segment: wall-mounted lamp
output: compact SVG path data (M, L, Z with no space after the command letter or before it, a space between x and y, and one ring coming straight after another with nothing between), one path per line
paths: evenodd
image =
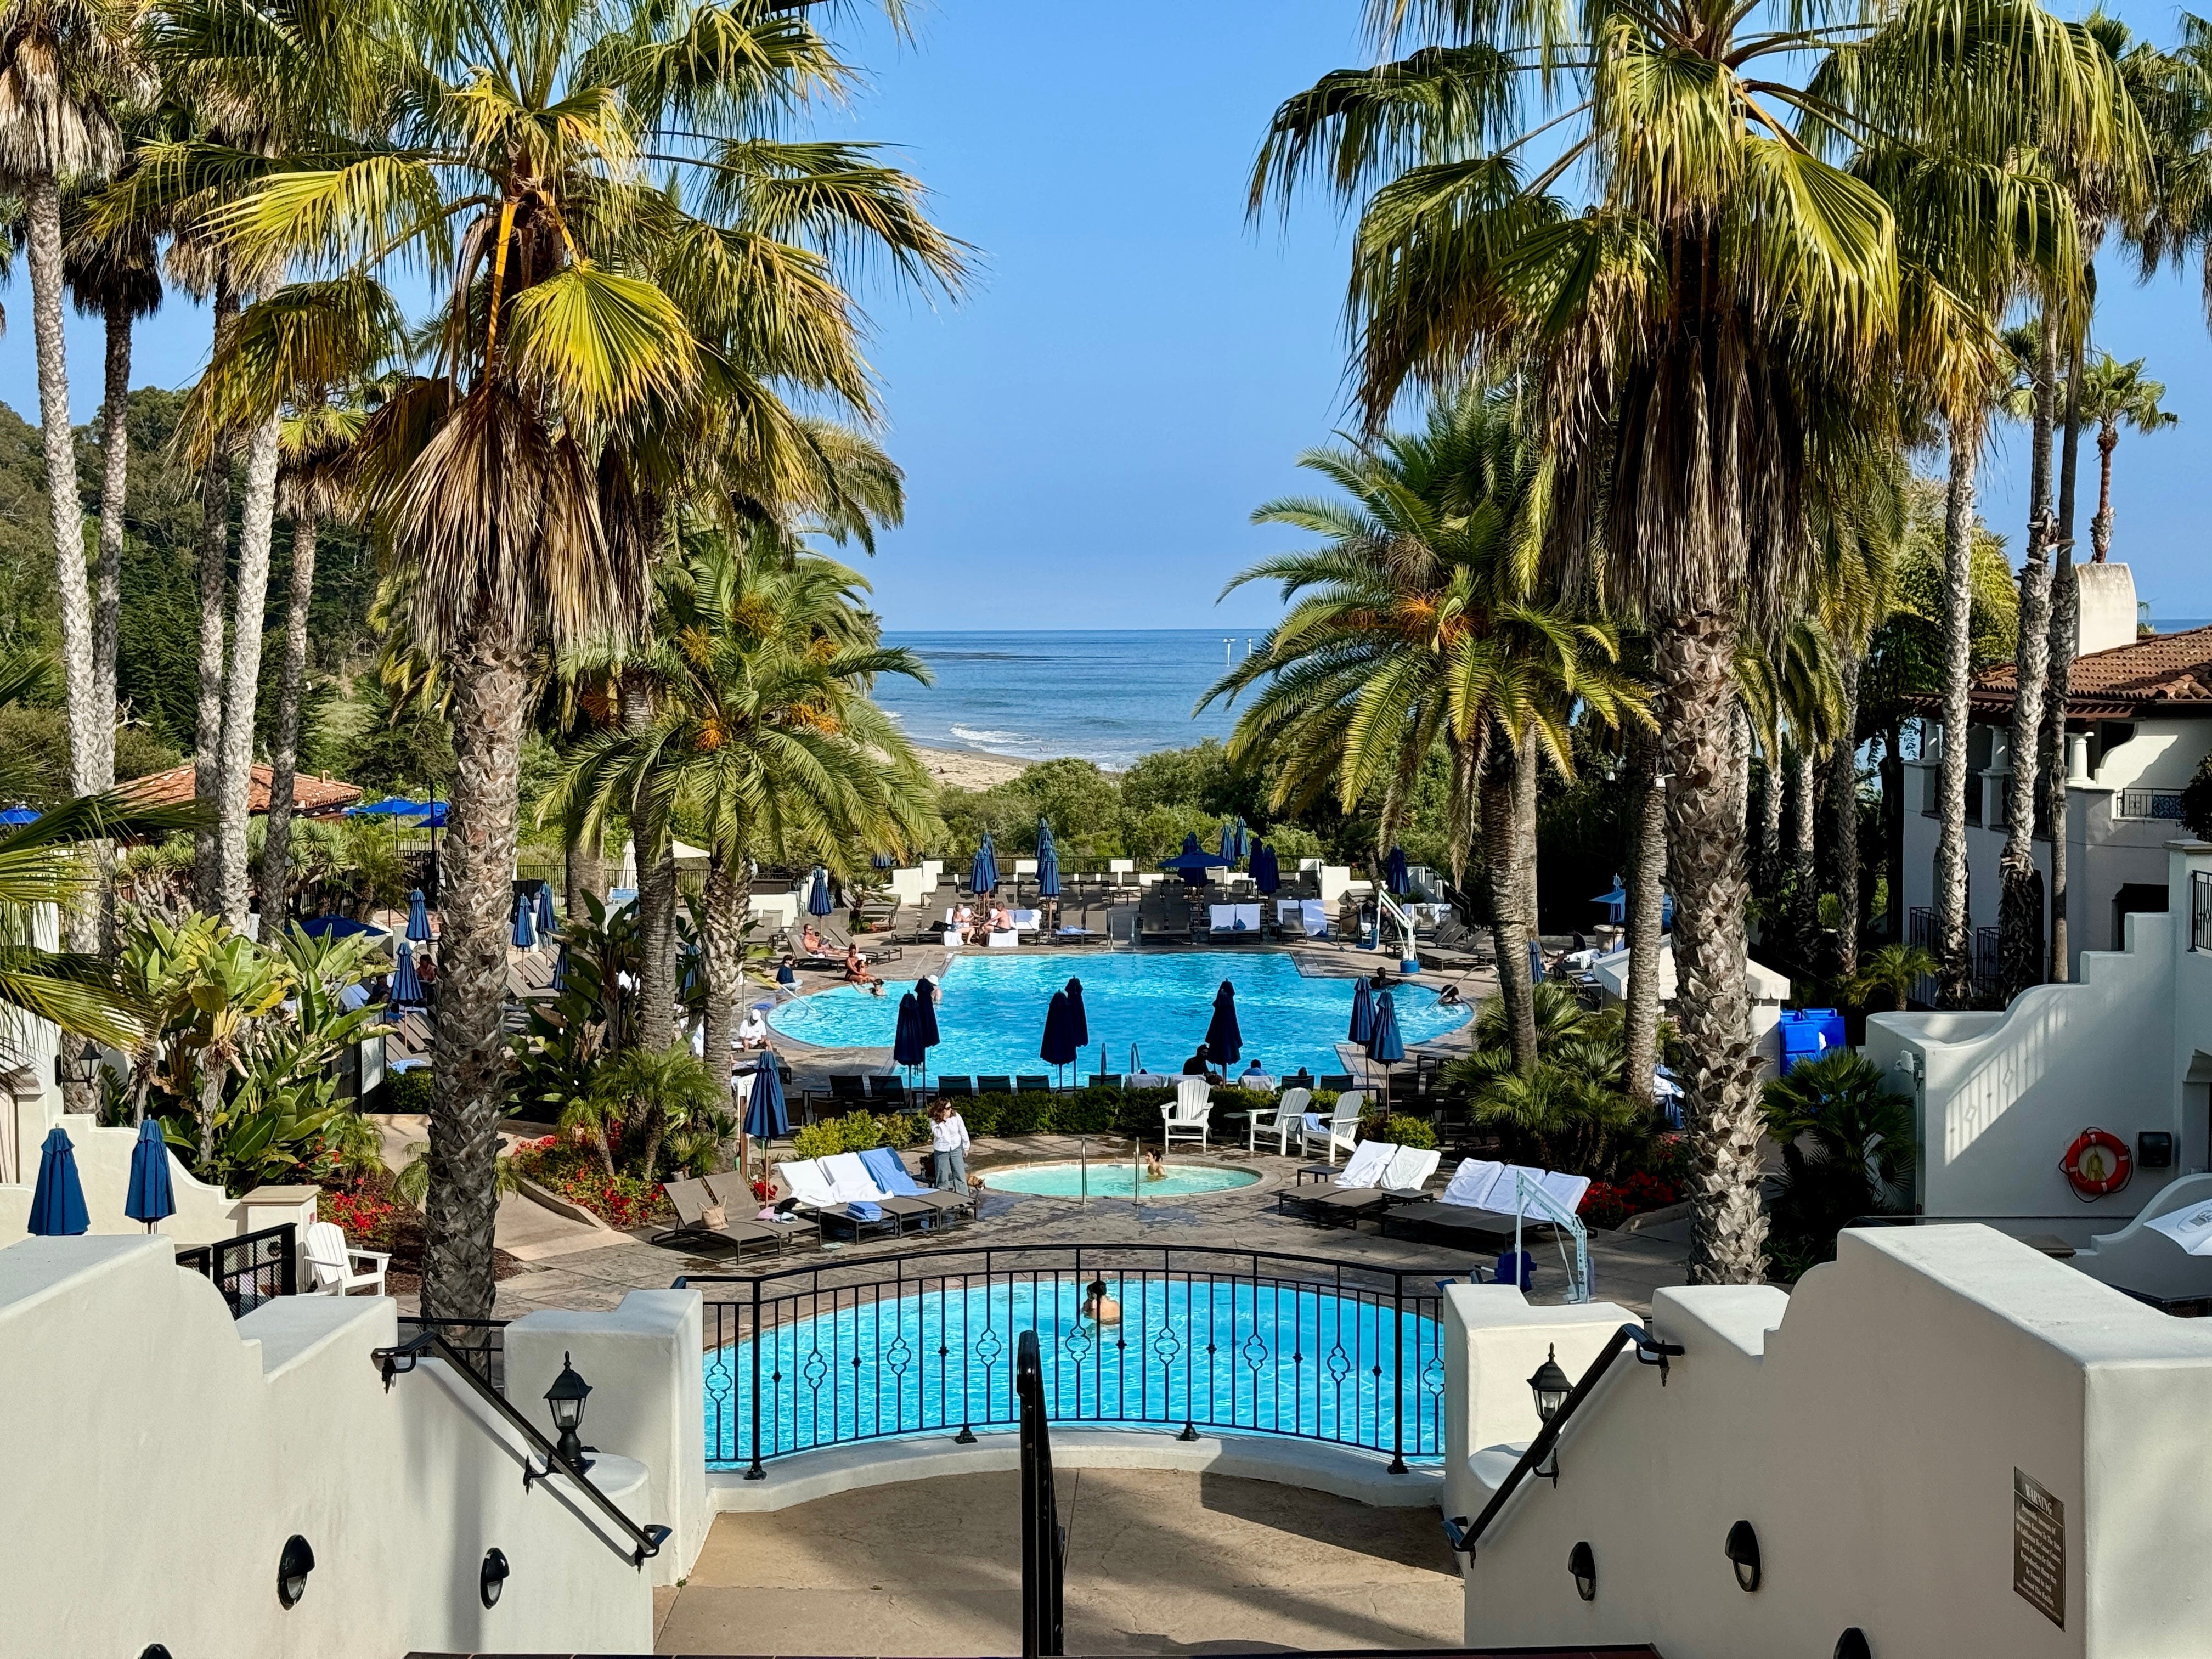
M1547 1345L1547 1358L1528 1380L1540 1421L1548 1426L1558 1414L1572 1387L1572 1382L1557 1364L1555 1345ZM1559 1474L1555 1443L1547 1458L1547 1466L1534 1469L1531 1473L1556 1483Z
M281 1553L277 1577L277 1593L281 1606L288 1610L296 1605L304 1595L307 1577L315 1566L314 1553L302 1535L294 1534L286 1540Z
M487 1551L481 1565L479 1583L481 1603L488 1610L493 1608L499 1601L510 1570L507 1559L498 1547L492 1547Z
M64 1049L58 1050L55 1058L56 1081L58 1085L76 1084L89 1086L99 1082L100 1066L99 1052L94 1044L88 1041L73 1054Z
M1593 1549L1588 1541L1577 1541L1570 1551L1568 1570L1574 1581L1578 1597L1586 1602L1594 1601L1596 1589L1596 1574Z
M1733 1565L1735 1576L1741 1589L1747 1592L1754 1592L1760 1588L1762 1571L1759 1546L1754 1528L1747 1520L1738 1520L1729 1529L1724 1545L1724 1553Z
M1860 1628L1856 1626L1844 1629L1833 1649L1833 1659L1873 1659L1868 1640Z
M591 1386L573 1369L572 1356L564 1352L564 1366L544 1396L558 1435L556 1453L561 1462L580 1475L592 1468L592 1461L586 1458L578 1431Z

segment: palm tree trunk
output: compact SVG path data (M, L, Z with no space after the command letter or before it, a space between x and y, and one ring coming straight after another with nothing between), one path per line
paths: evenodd
M1975 477L1981 433L1978 416L1971 425L1953 428L1947 496L1942 741L1938 781L1939 837L1935 871L1935 953L1940 964L1939 999L1944 1006L1963 1007L1969 1000L1971 968L1967 948L1967 866L1965 839L1965 797L1968 750L1967 712L1972 672L1971 609Z
M1631 851L1626 875L1626 937L1631 953L1625 1013L1625 1092L1647 1108L1654 1103L1660 997L1660 957L1662 948L1663 898L1666 876L1665 799L1661 778L1659 740L1655 734L1635 732L1629 738Z
M1902 876L1904 828L1906 810L1901 718L1893 715L1882 732L1883 752L1880 764L1884 862L1886 866L1885 899L1882 933L1887 942L1900 943L1905 941L1905 917Z
M2079 592L2073 558L2081 416L2079 390L2083 368L2083 346L2078 331L2070 346L2058 493L2058 535L2053 565L2049 672L2045 687L2043 732L2045 821L2049 841L2050 913L2049 981L2062 984L2070 978L2069 927L2069 753L2065 711L2069 692L2070 670L2079 644Z
M1848 978L1857 972L1858 945L1863 920L1861 914L1858 774L1858 729L1862 658L1856 646L1847 641L1839 654L1838 672L1843 702L1841 733L1834 746L1828 771L1830 802L1833 824L1835 884L1838 903L1837 958L1838 977Z
M252 433L249 444L233 621L229 674L222 737L219 830L219 866L222 915L234 930L245 931L252 902L247 852L253 744L279 459L279 420L273 414Z
M54 549L69 733L70 790L79 796L97 791L103 729L112 744L112 699L103 722L97 707L91 603L82 544L82 519L68 386L62 308L63 257L58 184L51 176L30 181L25 190L44 462ZM100 918L95 907L71 903L64 911L65 942L73 951L97 951ZM65 1111L89 1113L96 1105L90 1085L66 1079L64 1085Z
M1817 811L1817 769L1810 744L1800 741L1795 757L1792 821L1790 925L1798 960L1804 971L1813 972L1816 967L1819 915L1815 861Z
M2106 563L2112 535L2111 482L2113 454L2119 436L2116 418L2108 417L2101 423L2096 443L2100 453L2100 487L2098 508L2090 523L2094 563Z
M488 1318L494 1306L496 1131L502 1115L505 1054L500 1034L507 987L508 935L518 828L520 755L529 690L526 651L481 623L448 656L455 772L441 858L439 1015L436 1028L422 1307L432 1317Z
M1781 851L1785 787L1779 753L1765 757L1757 858L1753 872L1757 892L1762 898L1771 899L1779 892L1782 864Z
M750 890L749 862L743 855L727 859L719 853L713 857L705 886L702 947L708 998L703 1037L706 1059L719 1080L728 1076L735 1004L743 994L743 935Z
M2057 369L2056 314L2045 305L2040 317L2033 428L2030 518L2023 567L2015 657L2016 697L2011 727L2007 839L2000 861L2000 992L2006 1003L2041 979L2045 962L2042 879L2034 860L2033 834L2042 759L2045 684L2050 660L2051 545L2054 534L2051 455Z
M1533 986L1528 959L1529 927L1522 902L1516 793L1523 759L1512 743L1493 737L1480 804L1484 834L1486 872L1490 885L1494 947L1509 1037L1516 1068L1524 1073L1533 1072L1537 1058Z
M1763 1132L1755 1090L1760 1063L1752 1039L1747 967L1744 799L1736 757L1735 623L1728 616L1708 611L1670 617L1656 630L1656 674L1667 720L1662 727L1668 867L1674 894L1674 957L1680 990L1676 1007L1686 1064L1686 1121L1697 1164L1690 1275L1694 1283L1759 1283L1765 1279L1766 1222L1761 1202Z
M206 817L195 835L195 873L198 902L211 913L221 908L219 858L216 817L219 799L220 751L222 727L230 467L219 438L200 481L202 521L198 574L200 618L195 764L195 798ZM240 304L225 262L218 267L214 297L214 353L222 354L238 314Z
M93 678L95 708L105 714L99 726L100 742L95 775L96 787L110 787L114 781L120 574L128 487L129 379L132 356L132 317L127 307L111 297L105 308L105 365L101 428L102 479L93 627Z
M637 1038L641 1046L656 1052L666 1049L675 1040L674 1013L676 976L678 882L665 811L648 799L640 801L631 816L630 826L637 865L639 975ZM654 711L652 684L641 672L625 671L619 684L623 730L635 736L649 729Z
M293 808L301 708L305 687L307 630L318 544L318 520L312 507L303 507L295 519L287 609L280 696L270 744L271 774L260 886L264 929L283 929L289 902L289 821Z

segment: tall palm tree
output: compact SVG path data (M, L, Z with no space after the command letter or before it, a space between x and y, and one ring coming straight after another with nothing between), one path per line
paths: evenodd
M1760 1139L1744 957L1743 807L1732 753L1735 647L1792 610L1811 556L1803 486L1840 447L1895 427L1897 375L1948 389L1982 356L1991 298L2039 243L2058 272L2076 269L2069 202L2034 169L2033 156L2057 143L2132 154L2142 142L2108 93L2115 73L2100 46L2026 0L1960 0L1966 11L1875 10L1838 20L1753 3L1719 14L1679 3L1502 9L1467 0L1381 0L1370 9L1387 46L1421 30L1434 44L1377 69L1340 73L1280 107L1254 173L1255 205L1317 174L1364 203L1350 287L1361 407L1370 426L1382 422L1410 379L1440 380L1474 361L1540 362L1563 480L1572 497L1607 506L1601 548L1618 591L1650 619L1664 708L1669 845L1683 998L1680 1012L1700 1175L1691 1275L1698 1281L1752 1282L1764 1273ZM1592 545L1587 520L1566 514L1563 544L1578 555ZM1522 160L1540 131L1549 163Z
M1528 429L1522 387L1468 386L1437 401L1425 431L1305 453L1299 460L1351 499L1294 498L1255 509L1254 522L1289 524L1323 538L1319 547L1261 561L1233 577L1224 593L1251 581L1279 581L1290 612L1263 644L1211 687L1199 706L1260 687L1229 744L1232 758L1267 755L1275 762L1277 811L1332 794L1346 810L1378 799L1377 856L1393 842L1422 763L1441 745L1450 764L1453 875L1458 879L1480 818L1501 986L1516 1059L1533 1066L1536 1050L1527 945L1535 929L1535 805L1540 754L1571 778L1571 721L1577 705L1597 721L1647 720L1643 688L1620 669L1618 629L1535 579L1532 565L1552 508L1550 465Z
M2113 457L2124 426L2147 435L2176 426L2179 417L2160 405L2166 386L2144 375L2145 358L2122 363L2105 350L2085 365L2081 385L2081 418L2096 424L2100 467L2099 504L2091 521L2092 561L2105 562L2110 548L2113 520L2111 489Z
M573 813L587 836L649 798L708 850L702 944L708 991L704 1052L727 1063L735 1006L742 993L743 939L753 864L759 859L823 864L842 878L859 876L873 850L919 851L935 826L935 787L902 732L867 695L877 677L895 673L928 684L927 668L908 650L882 647L861 598L866 585L849 568L814 555L791 556L775 534L757 532L741 541L700 527L685 535L686 556L659 580L653 648L643 666L657 688L655 718L641 731L626 726L580 743L569 771L540 810L548 817Z
M501 0L464 0L400 22L366 17L386 105L310 155L264 156L199 143L155 148L142 170L179 190L222 182L238 199L213 216L227 250L255 259L289 254L368 276L395 260L429 264L441 295L430 371L400 385L368 424L361 443L364 496L410 577L414 637L446 672L457 759L441 888L445 924L422 1302L434 1315L480 1316L493 1306L492 1232L509 886L517 835L519 758L534 658L544 645L632 634L646 620L648 564L662 539L653 509L704 441L745 459L755 493L775 498L799 444L778 389L795 387L869 413L874 404L856 343L860 320L837 279L847 261L880 254L905 273L955 282L962 254L922 214L917 186L859 145L792 143L759 135L769 121L849 76L804 17L742 5L552 3L520 13ZM665 192L646 176L648 167L694 181Z
M142 84L131 8L108 0L13 0L0 9L0 172L21 195L27 223L45 473L56 561L62 657L71 750L70 783L75 794L96 792L100 758L112 744L112 702L104 711L97 704L92 608L82 544L82 518L64 341L63 301L66 278L62 197L65 181L100 179L118 166L122 150L113 108Z

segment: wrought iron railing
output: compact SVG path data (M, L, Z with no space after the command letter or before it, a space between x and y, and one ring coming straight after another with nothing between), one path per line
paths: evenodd
M1022 1502L1023 1659L1048 1659L1064 1653L1064 1576L1066 1534L1058 1520L1047 1407L1038 1342L1035 1332L1024 1332L1018 1347L1016 1389L1018 1401Z
M2191 872L2191 948L2194 951L2212 950L2212 872L2199 871Z
M444 1340L446 1349L492 1389L504 1395L505 1386L503 1337L507 1321L488 1319L430 1318L402 1315L398 1321L399 1335L403 1345L426 1330L434 1330Z
M763 1479L765 1462L796 1453L884 1438L942 1432L971 1443L977 1431L1018 1422L1013 1359L1022 1335L1036 1334L1043 1397L1054 1421L1175 1431L1188 1440L1205 1431L1295 1437L1389 1454L1394 1471L1443 1451L1441 1285L1459 1272L1450 1266L1394 1268L1318 1257L1215 1248L1060 1245L942 1250L799 1267L755 1276L693 1275L675 1281L703 1291L708 1465Z
M234 1318L240 1317L276 1297L297 1294L297 1241L295 1224L285 1223L275 1227L176 1251L177 1266L199 1273L212 1281L228 1304Z
M2183 817L2181 791L2138 790L2120 790L2115 816L2123 819L2181 821Z
M1977 995L1993 994L2002 982L2001 928L1992 927L1974 928L1968 941L1971 989ZM1941 957L1931 907L1912 907L1907 913L1907 943ZM1931 1007L1938 999L1940 986L1936 975L1924 975L1916 978L1908 992L1908 1000Z

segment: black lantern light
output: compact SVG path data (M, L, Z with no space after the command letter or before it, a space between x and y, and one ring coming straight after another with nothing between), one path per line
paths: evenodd
M482 1604L488 1610L493 1608L499 1601L510 1570L507 1559L498 1547L487 1550L481 1566L479 1585Z
M564 1352L564 1366L544 1396L558 1435L556 1454L560 1462L580 1474L592 1468L578 1433L591 1386L573 1369L572 1357Z
M80 1050L72 1054L64 1050L57 1050L55 1060L56 1080L58 1085L77 1084L89 1086L97 1083L100 1078L100 1063L98 1048L88 1040Z
M1578 1597L1586 1602L1594 1601L1596 1589L1596 1575L1593 1549L1588 1541L1578 1541L1571 1547L1567 1568L1574 1581Z
M140 1656L140 1659L173 1659L170 1651L163 1644L155 1643L148 1646Z
M1863 1631L1858 1626L1846 1628L1841 1634L1833 1650L1833 1659L1872 1659L1870 1646Z
M1556 1346L1547 1346L1547 1358L1528 1381L1540 1420L1547 1426L1555 1419L1572 1387L1571 1381L1556 1362ZM1535 1475L1551 1480L1556 1485L1559 1474L1555 1445L1547 1457L1545 1465L1532 1471Z
M1741 1588L1747 1592L1757 1591L1760 1586L1762 1572L1759 1546L1755 1531L1748 1520L1738 1520L1729 1529L1724 1545L1724 1553L1733 1565L1735 1576Z
M281 1606L288 1610L296 1605L304 1595L307 1577L314 1568L315 1561L312 1548L303 1536L295 1534L287 1539L281 1553L277 1577L277 1593Z

